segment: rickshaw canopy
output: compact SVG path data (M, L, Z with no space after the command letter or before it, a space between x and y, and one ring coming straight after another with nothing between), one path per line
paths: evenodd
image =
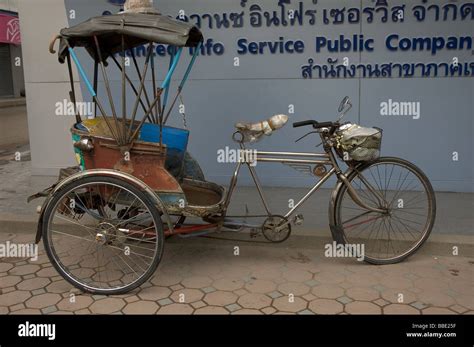
M146 121L158 126L153 131L158 134L159 145L169 145L162 140L168 138L164 127L181 93L202 46L203 36L200 30L194 25L174 19L156 12L124 12L119 14L94 17L72 27L63 29L50 43L50 52L55 55L54 44L59 38L59 62L64 63L67 59L71 88L71 102L76 103L72 63L73 61L96 106L94 116L99 112L112 136L122 152L130 151L146 130L142 129ZM170 65L165 78L159 87L156 84L155 64L153 50L154 44L163 44L174 46L170 56ZM168 108L167 102L172 78L185 46L195 48L191 58L172 103ZM121 115L116 110L112 90L106 70L107 61L110 56L122 74L121 95ZM94 61L94 76L91 82L75 51L77 47L85 48ZM121 64L114 55L131 49L131 56L140 84L137 89L126 71L125 54L121 56ZM110 107L107 111L98 98L98 78L99 66L101 71ZM142 72L140 71L133 48L148 45L147 53ZM127 82L137 97L131 112L126 108ZM146 77L150 66L152 81L152 94L147 93ZM76 124L82 124L81 115L76 108ZM143 109L142 119L137 122L138 111L140 104Z
M59 61L63 63L68 53L68 44L71 48L78 47L84 47L95 60L98 60L94 36L100 41L102 59L106 61L109 56L122 51L122 36L124 36L126 50L151 42L161 44L173 45L179 47L197 47L203 39L201 31L195 26L191 24L173 19L171 17L159 14L141 13L121 13L118 14L94 17L73 27L65 28L60 31L60 38Z

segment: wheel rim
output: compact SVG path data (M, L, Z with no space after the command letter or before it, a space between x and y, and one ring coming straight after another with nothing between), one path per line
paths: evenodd
M160 240L159 233L162 229L162 225L157 223L143 199L129 189L119 184L95 181L74 187L63 193L52 209L48 222L48 241L51 254L56 264L63 272L69 281L94 292L120 291L130 287L139 282L154 268L155 259L160 255Z
M376 208L387 209L387 213L382 213L369 211L354 203L348 193L346 187L338 206L337 224L342 227L346 243L353 245L364 245L364 254L367 259L390 261L403 258L419 247L432 227L433 204L430 185L418 171L407 165L397 162L389 162L385 161L375 163L354 176L351 183L364 203Z

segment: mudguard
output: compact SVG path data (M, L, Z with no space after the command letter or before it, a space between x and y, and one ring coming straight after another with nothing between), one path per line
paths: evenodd
M88 177L112 177L123 180L148 194L152 199L157 207L161 212L170 231L173 231L173 226L165 205L157 194L146 184L133 176L126 173L114 170L102 169L97 169L93 170L88 170L76 173L64 179L46 190L44 191L48 193L48 195L42 206L38 223L35 241L37 243L41 242L42 234L42 227L44 212L48 206L56 192L66 185L75 181Z

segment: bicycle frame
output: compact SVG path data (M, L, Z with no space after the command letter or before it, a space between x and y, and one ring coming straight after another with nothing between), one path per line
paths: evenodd
M229 185L229 189L224 202L224 217L225 217L237 184L238 178L242 165L246 165L248 168L266 212L268 216L272 215L270 208L265 197L264 191L255 169L252 165L255 162L290 164L324 165L331 167L316 183L284 216L289 224L290 219L301 206L330 178L335 174L338 178L338 180L347 186L349 194L355 203L363 208L373 212L382 213L386 212L386 204L385 200L369 182L360 174L361 179L370 191L374 194L378 201L384 208L382 209L373 207L366 204L360 197L357 192L352 186L338 164L331 146L326 141L323 135L321 134L324 146L325 153L285 152L253 151L256 155L255 161L244 160L238 162L235 169ZM248 151L244 143L240 142L241 150ZM261 217L249 215L247 217Z

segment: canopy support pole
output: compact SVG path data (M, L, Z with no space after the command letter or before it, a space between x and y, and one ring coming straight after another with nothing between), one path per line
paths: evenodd
M69 53L67 56L67 60L69 76L71 86L70 97L71 101L73 104L76 120L76 124L78 124L82 122L82 120L77 108L76 97L74 83L74 79L72 70L71 59Z
M136 97L137 95L138 97L138 92L135 86L131 80L127 73L125 73L126 79L128 83L132 89ZM112 55L111 57L119 70L122 71L122 69L121 65L116 58ZM146 106L141 98L140 99L140 103L144 112L145 112L146 114L147 110Z
M117 138L115 132L109 121L104 109L101 104L97 98L97 95L92 86L87 76L74 51L69 45L67 42L69 53L77 67L81 76L86 84L86 86L93 99L93 100L98 107L112 135L116 140Z
M150 108L145 115L138 126L135 130L132 136L130 142L131 147L137 136L145 121L148 117L152 110L159 101L161 98L161 96L163 89L160 89L157 94L157 95Z
M171 82L171 79L179 61L182 53L183 47L179 47L176 53L173 58L170 62L170 68L161 88L165 90L165 94L162 111L164 113L167 103L168 96Z
M95 59L94 64L94 79L93 83L94 83L93 87L96 94L98 93L98 63L97 59ZM97 104L98 103L94 102L94 118L98 117L97 116Z
M140 85L138 95L133 109L131 122L130 125L128 132L128 140L134 140L130 136L132 132L133 125L135 121L137 113L139 101L141 99L141 95L144 89L145 80L147 73L150 60L150 57L152 52L152 48L153 47L149 46L148 53L147 55L143 73L141 77ZM143 121L150 116L150 115L153 110L154 105L150 105L148 111L145 116L144 115ZM136 129L139 130L139 128Z
M163 105L163 114L166 107L169 90L172 77L179 61L183 48L184 47L179 47L176 54L173 59L170 68L166 77L162 84L161 88L165 90L165 95Z
M121 83L122 91L122 130L124 135L124 139L126 142L128 133L127 131L128 129L126 123L126 112L127 114L126 105L126 84L125 57L125 41L123 33L121 37L122 51L122 79ZM122 20L122 28L123 28L125 24L124 20Z
M161 96L160 99L158 101L157 106L160 111L159 116L159 120L160 130L159 134L160 140L160 146L164 145L163 144L163 129L161 121L163 116L162 109L161 100ZM157 89L156 93L162 93L162 89ZM158 122L157 123L158 125Z
M164 94L163 102L161 106L161 113L164 114L165 108L166 106L169 93L169 86L165 89ZM170 71L175 57L176 51L174 46L173 49L170 55L170 59L169 64L168 71Z
M198 56L203 43L201 40L196 47L191 61L186 71L182 81L180 85L180 88L183 89L185 84L186 83L190 73L193 68L194 65L197 57Z
M177 52L172 61L172 63L167 75L161 87L162 91L164 88L165 92L165 96L161 114L160 115L160 145L162 142L162 138L163 138L162 134L163 132L164 118L163 118L167 100L169 90L172 77L179 61L183 49L181 46L177 51Z
M103 60L102 61L102 56L99 43L97 36L94 36L94 39L100 64L103 77L108 96L109 101L111 108L112 113L115 123L118 137L116 139L120 146L124 144L124 140L123 136L118 129L118 125L119 121L118 122L117 114L115 108L109 82L108 77Z
M170 108L169 109L164 119L163 124L163 125L166 124L171 112L175 105L178 98L181 94L185 84L193 67L202 45L202 40L195 49L192 59L186 71L182 81L179 86L178 89L177 93Z
M155 98L157 94L156 83L155 62L155 60L154 53L153 55L152 53L151 62L152 82L153 95ZM155 106L155 117L153 121L154 125L158 123L158 117L162 117L161 116L159 109L159 105ZM161 141L160 139L160 144L162 144Z
M133 49L131 49L132 58L138 77L141 82L142 78L142 77L135 54ZM144 93L145 99L149 109L151 106L151 104L146 88L144 88ZM150 120L154 119L153 111L150 115ZM152 59L153 58L153 54L151 54ZM141 95L140 98L141 100Z

